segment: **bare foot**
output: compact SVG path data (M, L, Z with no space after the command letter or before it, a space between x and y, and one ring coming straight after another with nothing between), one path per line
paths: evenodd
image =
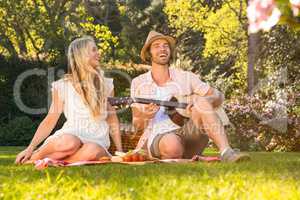
M35 160L28 160L23 163L25 165L34 164Z

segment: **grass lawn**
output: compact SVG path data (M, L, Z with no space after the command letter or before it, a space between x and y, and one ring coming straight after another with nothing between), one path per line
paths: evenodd
M268 199L274 200L275 199L300 199L300 153L251 153L252 161L247 163L231 164L216 163L212 164L199 163L191 164L150 164L142 166L131 166L115 164L106 165L60 168L49 168L43 171L36 171L33 166L17 166L13 164L15 156L22 148L18 147L0 147L0 199L95 199L193 199L253 199L257 200Z

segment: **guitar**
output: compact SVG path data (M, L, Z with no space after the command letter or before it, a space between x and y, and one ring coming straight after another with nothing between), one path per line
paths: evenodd
M173 97L168 101L157 100L153 99L140 98L122 97L108 97L108 102L113 106L126 105L130 105L134 103L148 104L153 103L157 105L166 107L165 113L166 113L175 124L182 127L185 123L190 117L190 116L185 110L189 103L187 102L192 102L194 95L190 95L188 96L179 98ZM224 125L229 125L229 120L223 108L221 106L217 108L216 107L215 111Z

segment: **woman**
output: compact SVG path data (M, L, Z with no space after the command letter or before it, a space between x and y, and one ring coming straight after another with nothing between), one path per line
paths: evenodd
M119 122L114 109L107 101L107 96L114 96L112 79L105 78L99 64L99 55L98 50L94 41L91 37L83 37L75 40L70 45L68 51L68 73L61 79L52 83L52 102L48 114L39 126L29 146L23 151L17 155L15 162L19 164L27 162L31 162L48 157L54 159L64 160L68 162L73 162L87 160L96 160L100 157L105 156L111 156L107 150L110 145L109 133L116 145L118 151L122 151L120 134L119 129ZM61 129L57 131L52 135L48 137L55 126L62 112L63 112L67 120ZM43 145L36 151L33 150L46 138L47 138Z

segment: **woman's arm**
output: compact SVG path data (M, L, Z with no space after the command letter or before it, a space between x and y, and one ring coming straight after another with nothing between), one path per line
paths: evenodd
M63 103L59 98L57 89L53 89L52 96L52 102L49 110L47 115L40 124L36 132L35 133L33 138L27 148L23 151L18 154L15 161L17 163L23 163L28 160L31 156L34 150L44 139L48 137L55 126L63 110Z
M108 109L107 107L108 113L107 121L110 129L109 133L113 141L116 146L117 151L123 151L122 146L121 140L120 127L118 118L116 112L115 108L108 103ZM111 97L112 96L114 95L112 91Z

